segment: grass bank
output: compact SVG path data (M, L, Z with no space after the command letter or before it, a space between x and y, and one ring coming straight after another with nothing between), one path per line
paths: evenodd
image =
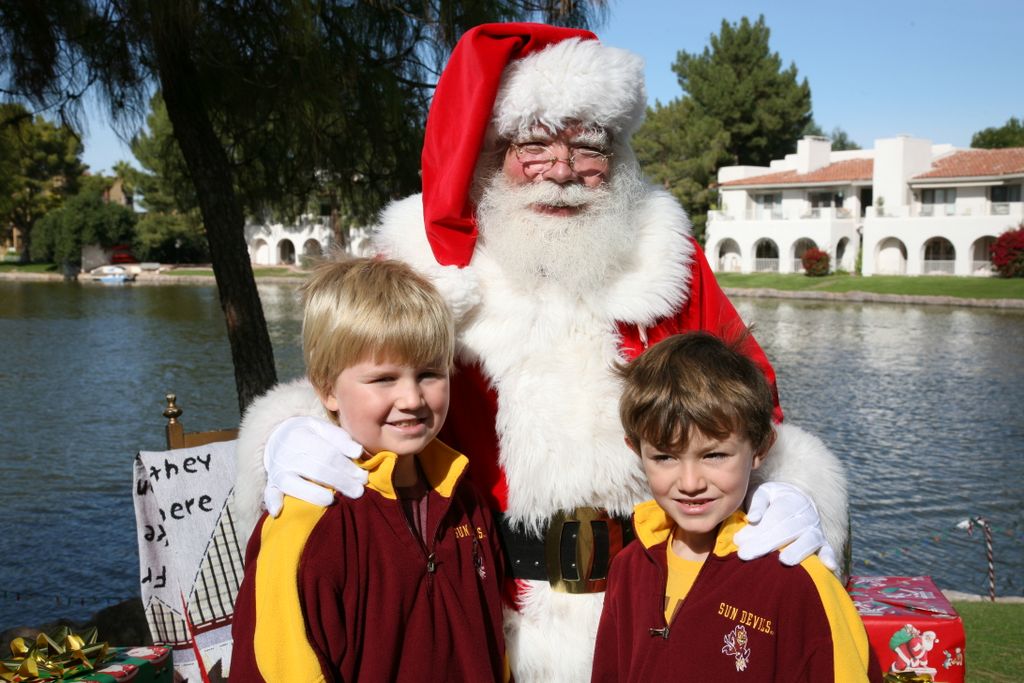
M50 263L32 263L28 264L12 263L8 263L0 262L0 272L27 273L57 273L58 271L56 264Z
M950 297L968 299L991 299L1024 300L1024 278L1006 279L994 277L914 276L883 276L859 277L847 274L834 274L822 277L810 277L798 274L756 273L751 274L719 273L715 276L722 287L734 289L762 289L796 293L831 293L840 294L854 292L884 295ZM0 263L0 273L55 274L59 272L55 264L45 263L22 264ZM264 279L305 277L306 271L292 267L258 267L253 269L256 277ZM162 271L160 275L166 277L213 277L212 267L204 266L186 266Z
M822 277L810 277L800 274L756 273L751 274L719 273L715 275L721 286L729 288L760 288L794 292L822 292L841 293L852 292L912 296L942 296L972 299L1024 299L1024 278L1007 279L994 277L912 276L883 276L859 277L846 274L835 274Z
M1021 680L1024 669L1024 651L1019 644L1020 636L1024 631L1024 604L979 602L958 602L954 606L963 619L966 636L967 683L1007 683Z

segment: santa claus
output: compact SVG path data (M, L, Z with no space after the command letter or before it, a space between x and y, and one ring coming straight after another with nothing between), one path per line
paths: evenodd
M451 408L441 439L469 456L471 477L498 514L516 590L506 616L507 643L514 676L520 681L588 681L608 562L632 534L629 519L634 504L651 497L637 457L625 446L617 412L619 388L611 368L671 334L698 329L733 337L744 325L716 283L682 208L668 193L645 183L629 142L646 109L642 60L630 52L601 45L590 32L532 24L478 26L463 36L437 86L428 121L422 160L424 193L394 203L384 211L374 243L381 253L406 261L431 278L449 301L457 322L457 368L451 379ZM252 405L242 424L236 498L247 529L256 520L264 500L272 515L280 509L281 491L326 505L332 498L311 480L357 496L364 473L347 461L362 451L326 420L319 401L305 380L278 387ZM781 558L791 564L820 549L830 565L846 534L846 491L841 466L817 438L782 422L777 406L778 437L750 506L752 525L741 541L741 557L757 556L789 543ZM774 371L752 337L746 349L774 384Z

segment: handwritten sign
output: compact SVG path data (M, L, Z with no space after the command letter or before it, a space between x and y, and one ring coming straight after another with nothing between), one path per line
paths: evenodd
M232 506L232 493L235 476L235 440L193 448L161 452L140 452L135 458L133 496L135 505L140 564L140 585L143 603L154 640L175 648L175 668L192 653L196 633L202 632L200 651L208 667L221 658L225 674L230 657L230 622L235 598L243 573L243 540L236 537ZM178 671L187 679L192 672Z

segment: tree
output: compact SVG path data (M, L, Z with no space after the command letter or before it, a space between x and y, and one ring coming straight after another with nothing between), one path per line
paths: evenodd
M710 45L699 55L680 51L672 68L682 89L695 103L697 112L718 121L730 136L728 147L734 164L751 165L766 165L792 151L804 128L811 118L811 93L806 78L798 83L795 63L784 70L778 53L771 52L769 45L770 31L761 15L753 25L746 16L736 25L723 20L719 35L710 37Z
M1024 122L1012 116L1002 127L989 127L977 132L972 136L971 147L988 149L1018 147L1024 147Z
M32 244L32 256L36 259L52 260L60 264L81 264L82 246L97 244L103 247L110 247L130 241L134 233L136 216L133 211L119 204L105 201L102 194L111 186L112 180L95 175L85 179L79 192L60 207L49 212L38 220L32 232L37 234Z
M829 136L832 142L832 151L853 150L858 150L862 149L860 145L853 141L845 131L838 127L834 127Z
M6 0L0 7L0 72L10 74L10 90L74 120L83 93L94 85L101 90L114 118L124 126L135 125L153 86L159 88L202 215L231 348L240 409L276 382L272 349L244 240L244 210L267 204L294 210L323 185L329 185L352 215L370 217L387 199L418 190L418 157L431 87L448 52L465 29L484 21L531 17L583 26L604 6L601 1L545 0L446 0L379 2L255 2L130 0Z
M719 121L697 112L693 100L686 98L648 109L646 120L635 138L635 151L647 175L674 195L689 212L695 236L701 239L704 233L709 208L715 200L717 194L713 187L718 169L732 160L727 148L729 137Z
M21 105L4 103L0 108L0 145L5 149L0 161L0 188L6 186L0 205L0 237L9 238L12 230L16 228L21 232L23 241L22 261L27 262L31 256L32 230L38 219L61 204L67 196L74 194L86 167L81 161L82 146L78 137L67 126L58 126L39 116L34 116Z
M1003 278L1018 277L1024 277L1024 223L1021 223L1017 228L1008 230L1001 234L991 248L991 261L997 272Z
M833 151L852 150L859 150L863 148L851 139L846 131L837 126L832 129L831 133L825 134L819 125L812 118L802 132L801 137L814 136L828 137L831 141L831 148Z
M702 238L707 212L718 196L714 188L718 169L729 164L763 165L792 151L811 118L810 90L806 78L798 84L796 66L783 70L779 56L768 48L769 31L762 16L753 24L745 17L737 25L723 21L720 34L711 36L710 45L700 55L679 51L673 68L684 91L683 97L648 110L647 119L635 137L637 155L646 173L673 193L688 211L697 237Z
M145 211L138 221L133 249L142 260L179 263L208 261L209 250L195 189L173 132L160 92L151 97L146 129L136 134L131 141L131 149L142 170L129 167L124 169L125 178L140 196L139 204Z

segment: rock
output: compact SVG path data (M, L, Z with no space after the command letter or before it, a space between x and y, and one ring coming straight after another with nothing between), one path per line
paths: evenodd
M140 598L134 598L99 610L85 623L76 623L68 619L63 618L33 627L27 626L17 626L0 632L0 651L10 653L10 641L19 637L34 640L39 632L49 632L60 626L67 626L77 633L93 626L97 627L99 641L106 641L110 646L125 646L152 645L152 640Z
M140 598L133 598L117 604L109 606L99 611L81 627L97 626L99 638L113 646L126 646L149 645L153 643Z

